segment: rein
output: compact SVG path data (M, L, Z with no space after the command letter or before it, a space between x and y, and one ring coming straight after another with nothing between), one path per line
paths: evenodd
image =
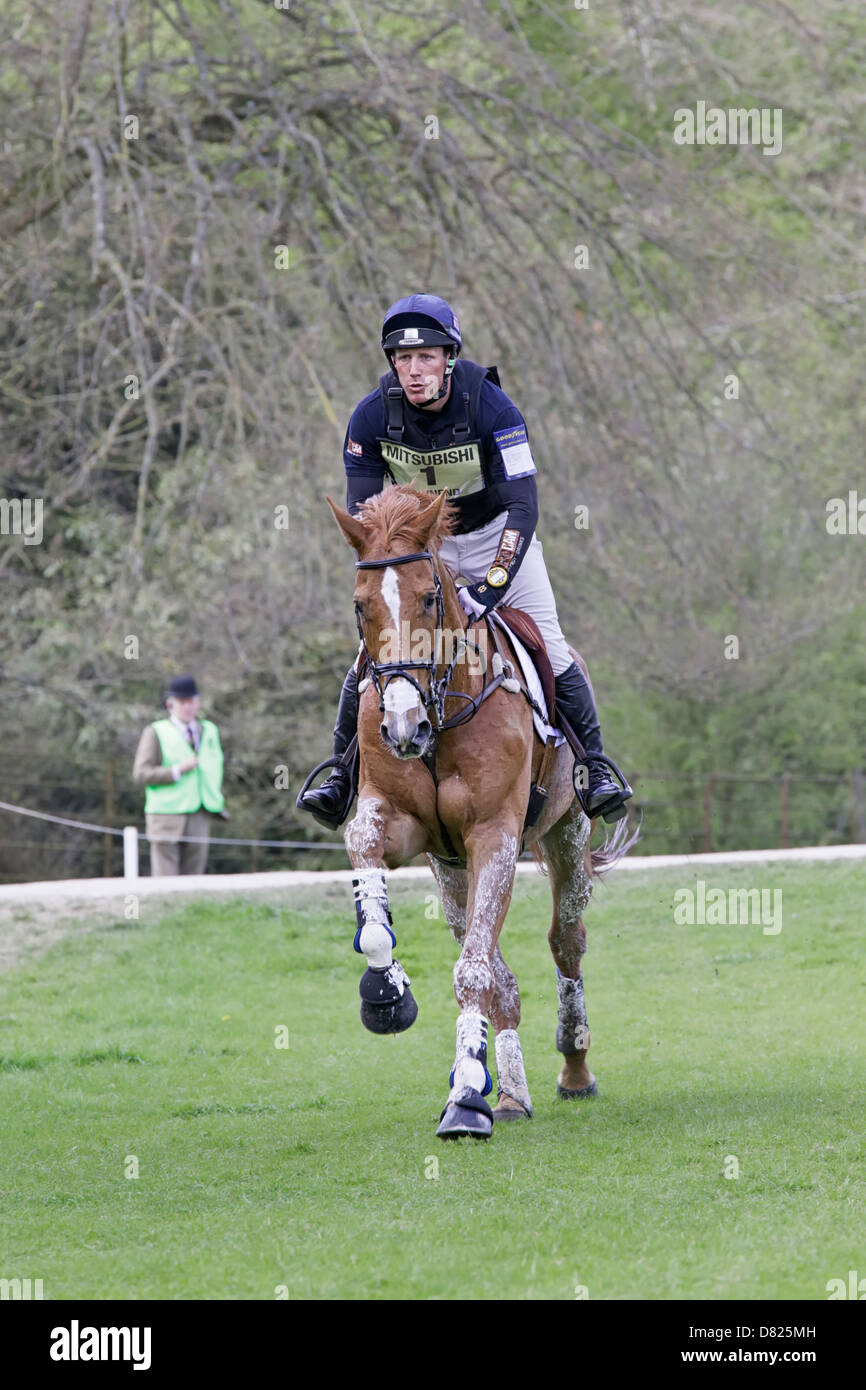
M449 683L459 656L471 646L481 656L478 646L463 635L460 639L452 659L439 680L435 679L438 664L435 656L443 626L444 604L441 581L433 556L429 550L380 560L356 561L356 569L379 569L426 560L430 562L435 586L437 615L431 658L428 662L407 660L402 662L375 663L366 647L359 615L356 608L356 624L372 682L378 694L380 713L385 711L384 697L389 682L396 678L406 679L416 688L428 712L435 711L437 732L443 732L471 720L484 700L503 682L502 672L489 682L484 662L482 691L474 697L463 692L449 690ZM467 706L445 721L444 705L447 698L467 700ZM427 671L429 688L425 691L413 675L407 673L412 670Z

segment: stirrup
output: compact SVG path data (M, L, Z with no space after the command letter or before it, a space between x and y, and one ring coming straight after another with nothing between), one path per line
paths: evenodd
M296 800L296 808L310 812L319 823L336 830L341 826L348 816L357 791L359 756L356 734L343 754L329 758L319 763L306 778ZM339 817L304 805L303 800L313 781L325 768L342 766L350 777L350 793L345 812Z
M584 813L589 820L600 816L607 823L614 823L628 814L624 803L633 796L633 791L626 778L615 762L604 754L584 753L582 761L578 761L576 754L573 772L573 782L574 790ZM602 763L609 769L615 779L620 785L620 791L594 810L590 811L588 803L589 788L580 788L578 778L578 767L593 763Z

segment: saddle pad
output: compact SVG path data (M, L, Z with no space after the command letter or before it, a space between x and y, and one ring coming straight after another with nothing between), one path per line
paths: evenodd
M547 704L539 675L532 659L525 646L493 609L489 615L507 635L518 657L523 677L529 692L545 712L544 719L533 709L533 720L536 732L543 743L551 734L555 735L555 748L565 742L565 737L560 731L549 724L546 716Z
M543 637L535 622L526 611L506 604L498 604L495 610L496 614L519 639L530 654L540 677L549 717L555 715L556 692L554 675Z

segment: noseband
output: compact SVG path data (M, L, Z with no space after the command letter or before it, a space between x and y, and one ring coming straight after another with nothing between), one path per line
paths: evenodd
M390 681L399 678L408 680L417 690L427 711L435 710L437 726L441 729L444 725L444 705L448 695L472 701L472 697L459 692L449 692L448 687L459 654L470 646L479 651L477 646L462 637L456 645L457 649L443 676L437 681L435 677L437 666L436 653L443 624L444 604L441 581L432 554L426 551L380 560L356 561L356 569L379 569L425 560L430 562L436 591L436 625L430 662L412 661L381 663L374 662L366 647L359 615L356 608L356 623L372 681L379 696L379 711L385 712L385 692ZM427 671L429 688L425 691L414 676L407 673L412 670Z

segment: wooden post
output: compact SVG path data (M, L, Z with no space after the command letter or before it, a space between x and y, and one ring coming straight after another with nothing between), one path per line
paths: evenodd
M790 847L788 816L789 791L791 779L791 775L787 773L782 776L780 786L780 829L781 847L786 849Z
M704 791L704 801L703 805L704 815L704 853L710 853L712 849L711 837L711 806L713 779L712 777L708 777L705 784Z

